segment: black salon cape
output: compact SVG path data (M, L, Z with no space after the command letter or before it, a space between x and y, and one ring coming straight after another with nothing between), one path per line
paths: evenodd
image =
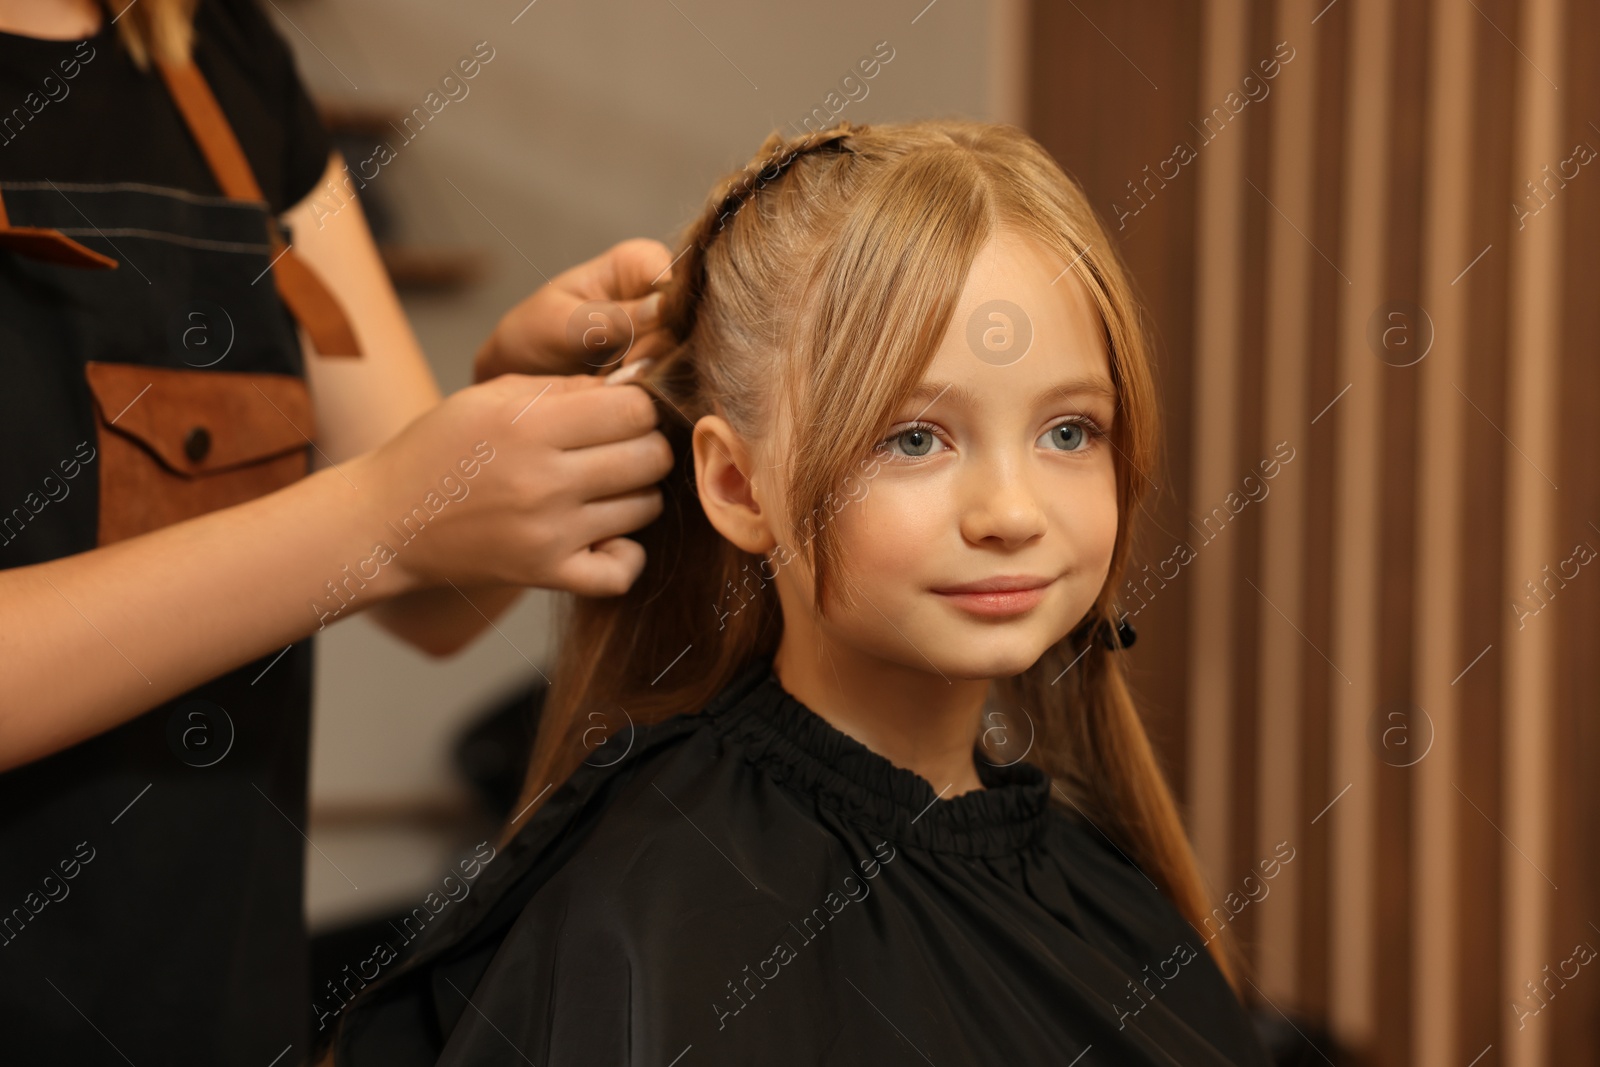
M336 1062L353 1067L535 1065L539 1067L854 1064L1265 1065L1267 1057L1198 933L1118 850L1053 793L1049 779L1031 764L977 765L986 788L939 800L927 781L847 737L786 692L765 658L753 662L701 713L621 732L602 745L487 866L469 897L443 910L412 956L375 980L344 1012Z

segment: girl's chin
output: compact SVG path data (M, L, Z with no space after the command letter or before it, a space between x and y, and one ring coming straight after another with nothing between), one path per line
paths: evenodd
M935 655L931 657L939 672L949 678L976 679L990 680L1015 676L1033 667L1049 645L1026 643L1013 639L1007 642L997 642L994 648L985 648L980 645L968 648L957 654Z
M883 632L870 626L832 632L829 643L837 648L876 657L913 671L919 671L948 680L986 680L1013 677L1029 669L1072 628L1067 620L1059 618L1000 621L978 619L938 620L936 625L914 624L912 615L894 629Z

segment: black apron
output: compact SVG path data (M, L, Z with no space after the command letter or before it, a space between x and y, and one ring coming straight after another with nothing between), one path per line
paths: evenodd
M21 566L75 554L272 491L306 474L315 429L295 321L325 355L360 354L338 304L284 243L235 137L196 67L163 65L161 73L224 196L130 183L0 182L0 567ZM240 667L87 742L0 775L0 1060L9 1063L289 1066L308 1053L309 974L302 909L312 652L308 639Z

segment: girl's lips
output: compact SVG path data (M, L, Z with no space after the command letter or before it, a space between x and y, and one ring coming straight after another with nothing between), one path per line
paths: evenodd
M1043 599L1052 582L1037 587L1020 590L954 593L935 590L936 594L948 600L960 608L973 614L990 617L1008 616L1023 613L1038 605Z

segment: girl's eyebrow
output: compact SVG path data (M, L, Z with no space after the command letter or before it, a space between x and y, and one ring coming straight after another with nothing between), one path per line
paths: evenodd
M1042 390L1035 399L1036 404L1069 397L1086 395L1102 399L1114 405L1119 399L1114 386L1102 376L1092 375L1068 379ZM957 406L979 407L979 400L972 391L955 383L924 381L912 390L909 399L925 401L928 406L947 395Z

